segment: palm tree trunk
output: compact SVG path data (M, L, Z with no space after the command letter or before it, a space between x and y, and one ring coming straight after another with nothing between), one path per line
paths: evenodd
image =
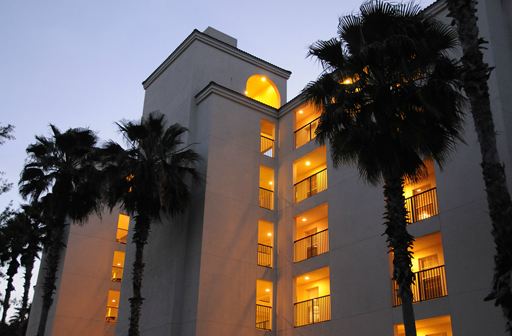
M130 321L128 334L131 336L140 336L139 327L139 323L142 305L144 299L141 294L144 267L143 256L144 247L147 243L150 221L146 216L139 214L135 216L135 222L133 240L136 246L135 259L133 265L133 277L132 282L133 292L133 296L129 299L130 303Z
M399 296L402 302L401 306L406 336L416 336L415 318L413 304L413 295L411 289L411 285L414 280L414 274L411 269L412 265L412 254L410 250L415 239L407 232L407 212L405 208L405 200L403 192L403 179L399 176L390 176L385 176L384 190L385 204L385 212L384 216L386 228L385 233L387 237L388 246L393 253L393 280L397 281L399 288Z
M23 290L23 294L22 301L20 309L20 315L22 319L25 319L28 309L28 299L32 276L35 257L36 256L30 256L25 264L24 283Z
M57 275L59 263L60 262L62 249L64 245L63 241L64 235L64 221L62 221L62 225L58 224L56 226L53 230L49 248L48 249L48 254L46 258L46 265L43 289L43 300L39 323L37 336L44 336L45 334L46 327L49 311L53 303L53 294L56 288Z
M1 320L1 324L5 324L7 313L8 310L10 306L10 302L11 292L15 289L13 285L13 279L16 273L19 266L19 264L17 260L17 255L12 255L11 258L9 266L7 272L8 278L7 283L4 300L2 307L3 309Z
M482 157L482 170L485 186L489 211L492 223L492 233L496 247L495 264L495 271L491 293L485 300L495 299L495 305L500 305L507 320L507 329L512 336L512 293L511 289L512 257L512 203L506 182L505 170L498 153L496 142L496 133L490 104L488 83L487 83L491 70L483 60L481 45L486 42L479 38L479 32L477 24L476 5L476 0L448 0L449 16L455 19L463 52L462 62L464 67L463 85L471 105L471 110Z

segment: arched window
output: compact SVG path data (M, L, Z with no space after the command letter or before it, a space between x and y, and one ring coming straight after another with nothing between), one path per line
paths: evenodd
M245 95L251 98L275 108L280 108L280 97L279 92L275 84L267 77L263 75L256 74L249 77L246 84Z

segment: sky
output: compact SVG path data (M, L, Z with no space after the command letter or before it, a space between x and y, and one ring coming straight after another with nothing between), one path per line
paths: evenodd
M144 93L141 83L195 28L202 31L209 25L237 39L239 48L292 72L288 85L287 97L291 99L310 81L317 77L321 69L314 60L306 58L307 47L318 39L327 39L336 36L338 17L356 12L362 0L319 0L315 1L261 0L256 2L220 0L216 1L134 0L3 0L0 4L0 125L11 124L15 126L14 139L0 146L0 169L15 186L9 193L0 195L0 211L12 200L15 206L21 202L16 186L26 155L25 148L34 141L34 135L48 135L50 122L63 130L72 127L90 127L102 139L120 140L113 123L122 119L136 120L141 117ZM418 0L422 7L429 5L434 0ZM0 283L0 293L4 286Z

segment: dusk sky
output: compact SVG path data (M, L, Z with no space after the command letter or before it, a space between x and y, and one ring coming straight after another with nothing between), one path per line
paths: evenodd
M308 45L319 39L327 39L335 36L339 17L357 10L362 0L274 1L265 0L256 2L234 1L96 0L80 1L49 0L43 1L5 0L0 2L0 39L1 43L0 62L0 124L15 124L15 140L6 142L0 149L1 160L0 171L5 171L7 179L15 185L11 192L0 195L0 210L13 200L16 207L20 200L16 185L25 157L25 147L34 141L34 135L49 134L48 124L53 123L63 130L72 127L88 127L97 132L101 139L119 139L113 122L123 119L137 119L141 117L144 93L141 83L182 41L194 29L204 30L209 25L238 39L238 48L293 72L288 83L288 99L293 98L307 82L316 78L321 69L314 60L305 58ZM433 0L417 1L422 6L428 6Z

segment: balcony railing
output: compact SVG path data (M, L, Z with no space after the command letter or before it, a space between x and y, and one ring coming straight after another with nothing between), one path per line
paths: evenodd
M118 307L111 306L107 306L107 309L105 318L106 322L114 322L117 320L118 314Z
M295 195L295 202L299 202L314 195L323 191L327 189L327 170L326 168L310 176L294 185Z
M438 214L438 203L437 199L436 188L433 188L425 191L415 195L406 199L406 204L405 204L408 214L408 223L412 223L434 216Z
M329 251L329 246L328 229L326 229L295 241L294 244L294 261L296 262L308 259L321 254L325 253Z
M126 244L127 242L128 234L128 230L123 229L119 228L118 227L116 234L116 242L123 244Z
M272 328L271 318L272 312L272 307L263 305L256 304L256 328L266 330L271 330Z
M296 303L294 304L295 324L296 327L327 321L331 319L331 312L330 295L312 299Z
M295 148L298 148L302 146L310 141L316 137L316 136L315 132L318 126L320 117L319 119L319 117L309 123L303 126L295 131Z
M264 188L260 187L259 190L259 206L266 209L273 210L274 208L274 192L271 190Z
M270 267L271 269L272 265L272 246L270 246L258 243L258 254L257 261L259 266Z
M260 138L261 138L260 145L260 152L264 155L270 157L274 157L274 139L261 135Z
M447 290L445 267L444 265L420 271L415 273L414 278L414 283L411 287L413 295L413 302L419 302L437 298L443 297L448 295ZM393 290L393 306L397 306L401 305L401 300L398 294L399 288L397 282L393 280L392 282Z
M123 268L118 266L112 266L112 276L111 280L114 282L119 282L122 280L123 274Z

